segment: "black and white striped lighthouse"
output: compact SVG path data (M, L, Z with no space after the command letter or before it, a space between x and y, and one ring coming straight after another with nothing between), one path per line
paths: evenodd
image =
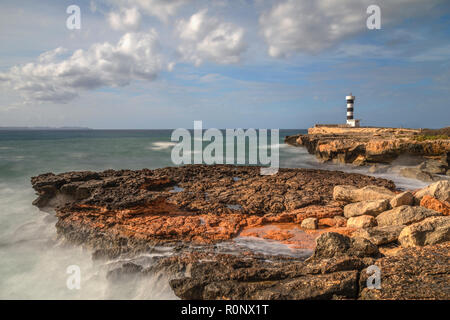
M349 122L348 120L353 120L354 118L354 104L355 96L353 96L350 92L350 95L346 96L347 107L347 124L349 124Z
M350 92L350 95L346 96L347 110L347 125L351 126L352 127L359 127L359 120L355 120L354 117L354 106L355 96L353 96Z

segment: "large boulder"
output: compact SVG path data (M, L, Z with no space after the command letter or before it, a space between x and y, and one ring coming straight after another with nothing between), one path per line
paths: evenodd
M412 223L418 222L428 217L433 216L438 216L443 215L436 211L424 208L419 206L415 207L404 205L406 206L401 206L382 213L376 217L377 222L379 226L405 225L408 225Z
M442 180L434 183L416 192L414 196L420 203L420 201L425 195L429 195L430 196L438 199L438 200L450 202L450 181L446 180Z
M358 216L349 218L347 222L347 227L354 228L364 228L373 227L377 225L377 223L374 217L369 215L361 215L363 216Z
M426 195L421 199L420 204L420 206L439 212L446 216L450 216L450 205L449 203L445 201L441 201L428 195Z
M389 200L385 199L386 200L381 200L363 201L349 204L344 207L344 216L348 218L353 217L365 215L377 216L379 214L389 209Z
M378 248L367 239L357 237L351 238L341 234L333 232L325 232L316 239L316 246L314 254L310 259L327 259L342 256L356 256L360 257L375 256L379 254Z
M448 241L450 240L450 217L446 216L442 216L438 217L431 217L419 222L410 225L404 228L401 232L398 239L402 246L403 247L421 246L430 245L436 244Z
M394 198L393 197L390 201L390 206L393 208L404 205L413 205L414 203L414 197L412 193L408 191L396 195Z
M359 189L353 186L343 185L339 185L334 187L333 194L333 199L339 201L352 202L356 202L372 200L378 200L391 199L396 195L392 191L384 187L375 186L371 185Z
M390 243L397 241L399 235L402 230L405 226L403 225L396 226L381 226L383 227L378 226L369 228L360 229L356 230L353 234L354 237L360 237L364 238L368 240L372 243L378 246Z
M332 258L336 256L344 255L350 247L350 238L341 234L333 232L326 232L319 236L316 240L316 247L314 253L314 258Z

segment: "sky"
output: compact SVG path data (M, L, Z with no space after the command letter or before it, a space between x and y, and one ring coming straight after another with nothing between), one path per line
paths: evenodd
M203 120L203 128L308 128L317 123L344 123L346 118L345 95L355 94L355 116L366 126L435 128L450 126L450 1L446 0L229 0L128 0L38 1L2 0L0 14L0 126L76 126L100 129L140 129L193 128L193 120ZM380 7L381 29L368 29L367 22L374 13L366 10L373 5ZM74 12L66 9L73 4L80 8L80 29L68 29L67 21Z

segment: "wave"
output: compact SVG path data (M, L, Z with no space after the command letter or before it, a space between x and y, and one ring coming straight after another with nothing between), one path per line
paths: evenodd
M178 143L174 142L165 142L162 141L158 142L154 142L150 148L152 150L159 151L168 149L176 145Z

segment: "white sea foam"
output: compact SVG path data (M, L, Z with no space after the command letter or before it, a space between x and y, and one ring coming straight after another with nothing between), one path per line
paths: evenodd
M78 247L65 245L56 239L55 217L39 210L30 204L35 195L28 185L0 183L0 299L176 299L168 283L167 277L161 274L138 279L126 278L130 281L122 281L116 282L107 279L108 263L99 263L92 260L90 252ZM76 265L80 267L81 273L81 290L76 290L67 289L66 282L69 276L66 272L69 265ZM162 249L155 253L149 253L147 258L170 255L172 251L166 251Z
M272 145L269 143L263 146L258 146L259 149L266 149L277 148L281 149L288 148L289 146L283 143L274 144Z
M151 148L149 149L157 151L166 150L170 148L171 148L176 145L176 142L165 142L159 141L161 142L155 142L153 143Z

